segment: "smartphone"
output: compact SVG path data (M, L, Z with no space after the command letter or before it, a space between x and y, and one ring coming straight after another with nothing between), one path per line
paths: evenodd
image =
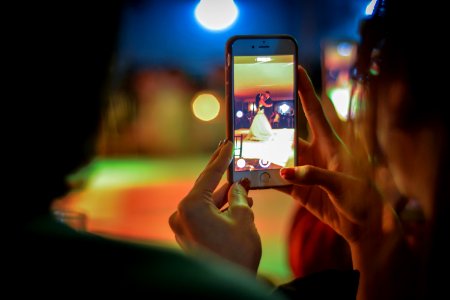
M351 88L352 88L351 71L354 66L356 57L357 43L355 40L349 39L330 39L322 41L321 46L322 84L322 100L325 96L331 101L338 116L342 121L346 121L349 117Z
M298 46L296 41L291 35L238 35L230 38L226 44L226 69L227 131L228 139L234 142L234 154L227 174L229 183L235 182L245 177L250 180L250 188L255 189L278 187L289 185L279 174L280 168L297 166L297 119L298 111L297 80Z

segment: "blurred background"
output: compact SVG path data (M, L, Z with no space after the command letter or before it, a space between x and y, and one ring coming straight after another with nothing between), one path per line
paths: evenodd
M319 95L330 96L322 91L323 81L328 77L338 77L333 70L324 70L322 50L325 41L345 41L346 45L358 40L358 25L360 20L370 13L375 1L365 0L171 0L160 1L141 0L131 2L124 12L117 55L114 64L113 90L105 103L105 110L97 143L97 157L90 165L73 173L69 180L76 189L66 197L55 202L55 207L81 211L87 215L87 230L116 238L129 239L144 243L160 243L177 248L174 238L167 221L177 204L189 190L220 141L226 137L224 74L225 42L232 36L238 34L289 34L295 37L299 45L299 62L307 69ZM250 191L254 201L255 218L263 243L263 256L259 273L277 284L292 279L292 274L287 255L287 236L296 207L291 198L275 190ZM349 97L349 93L335 93L337 98L332 100L330 108L345 112L340 117L345 118L346 108L337 107ZM302 131L301 136L306 137L307 133Z

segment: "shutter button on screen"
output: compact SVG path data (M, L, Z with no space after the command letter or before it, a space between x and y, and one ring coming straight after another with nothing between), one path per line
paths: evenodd
M260 177L260 182L266 184L268 183L271 177L269 173L265 172L261 174Z

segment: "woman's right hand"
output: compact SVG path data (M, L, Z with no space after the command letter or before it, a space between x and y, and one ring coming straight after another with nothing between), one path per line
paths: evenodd
M381 196L368 175L363 173L356 175L347 170L354 170L353 166L354 162L352 155L328 121L319 98L316 94L313 86L305 70L299 65L298 70L298 82L299 94L302 104L311 132L310 141L299 139L298 159L300 164L294 168L285 168L280 171L281 175L294 185L279 189L289 194L322 221L330 226L350 243L358 243L371 230L381 230L381 223L383 208ZM376 233L370 232L371 237Z
M361 290L363 294L373 289L365 285L373 279L367 280L372 274L376 274L375 269L379 268L380 256L382 246L388 244L387 240L399 240L400 232L395 212L389 205L385 204L380 193L371 178L368 168L361 168L367 172L355 172L357 164L352 155L328 121L326 117L320 101L305 70L299 66L298 71L298 80L299 94L306 117L311 130L311 136L310 141L299 139L298 159L300 164L292 168L284 168L280 170L281 176L292 183L291 187L279 189L288 193L303 206L323 222L327 224L348 241L351 249L354 268L361 270Z

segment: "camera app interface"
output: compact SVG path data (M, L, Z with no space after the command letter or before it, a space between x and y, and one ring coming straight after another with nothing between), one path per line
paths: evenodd
M246 171L276 169L294 165L295 121L295 114L294 67L294 55L274 55L272 56L235 56L234 61L234 90L233 94L234 108L234 171Z

